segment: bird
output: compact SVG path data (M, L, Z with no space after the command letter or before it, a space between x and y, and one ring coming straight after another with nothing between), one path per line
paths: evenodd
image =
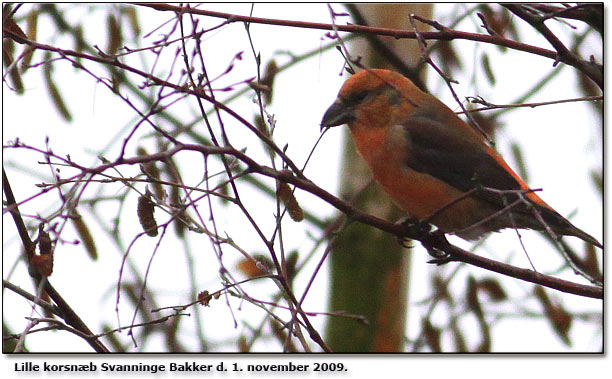
M478 239L491 232L497 232L506 228L528 229L552 232L554 236L574 236L603 249L603 245L597 239L576 227L540 198L488 143L485 137L460 118L447 106L435 97L422 91L410 80L401 74L386 69L362 69L343 84L335 101L325 112L321 122L321 130L347 123L358 151L369 167L375 179L398 206L412 219L420 220L436 226L443 233L453 234L469 241Z

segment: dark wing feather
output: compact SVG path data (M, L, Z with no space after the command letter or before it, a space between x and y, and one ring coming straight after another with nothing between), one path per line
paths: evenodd
M485 187L500 190L521 190L521 184L489 155L480 143L466 137L454 128L446 126L434 115L413 116L404 126L411 145L407 165L414 170L431 175L464 192L480 187ZM483 190L472 195L501 209L517 200L519 196L510 192L503 195ZM554 210L534 204L545 221L551 225L564 228L571 227L571 224ZM533 209L525 203L519 203L512 208L513 213L518 213L533 216ZM530 227L536 229L543 228L538 221L529 217Z
M495 159L488 154L481 144L467 138L434 118L421 116L411 118L409 123L404 126L411 145L408 166L417 171L426 173L439 179L462 191L466 191L480 186L502 190L517 190L521 187L514 177L498 164Z
M411 169L428 174L464 192L480 187L485 187L500 190L521 190L520 183L491 157L481 143L463 135L461 129L445 125L438 114L423 114L413 116L404 126L406 135L410 142L407 164ZM551 208L542 206L532 203L547 224L553 227L558 233L574 235L597 246L603 247L597 240L574 226L566 219ZM473 196L485 201L499 209L503 208L518 199L518 196L511 193L500 195L492 192L478 191ZM514 214L529 216L516 221L523 227L543 230L543 225L534 217L533 208L522 202L511 209Z

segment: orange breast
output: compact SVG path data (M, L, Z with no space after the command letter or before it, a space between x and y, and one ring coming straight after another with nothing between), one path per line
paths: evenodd
M349 126L359 152L370 168L374 177L399 207L408 212L410 216L420 219L428 218L441 208L463 195L463 192L430 175L414 171L406 165L408 157L408 150L403 136L394 135L399 129L366 126L355 123ZM467 198L457 203L430 221L443 230L448 232L461 229L471 225L485 217L485 210L476 199Z

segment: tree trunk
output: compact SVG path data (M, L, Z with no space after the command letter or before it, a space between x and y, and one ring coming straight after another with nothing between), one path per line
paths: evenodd
M395 352L403 350L407 309L407 295L410 261L408 252L399 245L395 237L360 223L353 223L343 230L330 257L331 275L329 305L330 311L343 311L364 316L367 320L367 325L346 317L330 317L326 331L327 343L336 352ZM355 7L369 25L384 27L410 29L409 14L414 13L431 19L432 4L360 4ZM345 139L341 178L341 193L345 199L351 199L372 180L371 173L359 155L346 129L347 135ZM389 197L374 183L359 195L355 205L364 211L389 220L397 220L402 214L391 202ZM415 40L385 38L381 41L396 53L407 66L414 66L420 56L420 50ZM368 68L390 68L385 59L371 50L369 42L363 41L361 46L352 46L352 56L363 56ZM351 8L354 17L356 12Z

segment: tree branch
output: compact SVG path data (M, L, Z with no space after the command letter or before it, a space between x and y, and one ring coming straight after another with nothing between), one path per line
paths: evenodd
M558 55L557 60L574 67L584 73L590 78L603 90L603 66L598 64L581 59L569 50L544 23L546 18L530 13L524 5L512 4L504 4L502 5L519 17L524 20L537 30L555 49Z
M297 176L287 169L279 171L267 166L261 165L244 153L233 148L197 145L193 144L181 144L168 150L154 154L122 159L92 168L82 166L59 156L54 157L74 167L92 175L96 175L122 164L129 165L143 164L147 162L167 159L181 151L196 151L205 155L218 154L225 154L233 156L247 165L250 172L270 177L295 186L316 196L325 201L347 215L350 220L362 222L401 238L406 237L406 230L405 226L387 221L361 211L356 208L349 203L333 195L306 178ZM422 243L424 247L444 252L449 256L451 261L458 261L466 263L504 275L536 284L563 292L591 298L603 299L603 288L596 286L579 284L539 273L532 270L521 268L476 255L449 243L435 233L423 232L409 237ZM21 145L6 147L26 147Z
M603 66L598 64L585 61L559 50L554 51L514 41L501 36L466 32L444 28L437 32L419 32L423 39L447 40L461 39L488 43L549 58L572 66L583 72L603 89ZM245 22L279 26L326 30L334 30L364 34L373 34L398 38L406 38L417 39L416 32L403 30L355 25L337 25L299 21L284 20L237 15L228 13L197 9L165 4L141 3L137 5L153 8L159 11L168 11L194 14L225 19L229 22ZM512 11L511 7L504 5Z
M30 238L18 208L9 181L3 168L3 187L8 208L13 218L23 245L29 255L33 254L35 246ZM87 326L55 289L51 284L47 278L45 281L44 289L54 301L62 315L62 318L70 325L81 332L91 337L93 334ZM87 339L88 344L97 352L102 353L106 353L111 352L96 338ZM42 279L40 276L34 276L35 283L38 285ZM26 262L30 261L26 257Z

